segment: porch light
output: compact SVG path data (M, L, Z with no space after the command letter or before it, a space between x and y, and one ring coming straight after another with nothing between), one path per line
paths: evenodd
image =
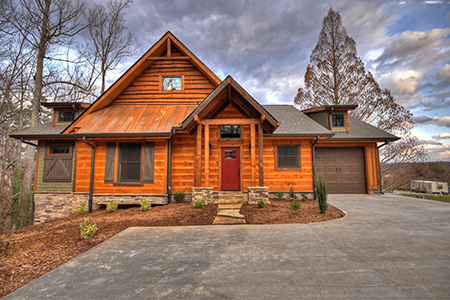
M212 146L210 142L209 144L209 155L213 154L212 153Z

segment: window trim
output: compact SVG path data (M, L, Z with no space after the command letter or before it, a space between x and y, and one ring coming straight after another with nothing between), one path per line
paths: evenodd
M162 75L161 74L159 83L160 87L159 90L162 92L183 92L184 90L185 84L184 79L184 75L179 75L173 74L175 75ZM181 79L181 89L179 90L164 90L163 87L163 78L167 78L170 77L180 77Z
M219 136L220 140L232 140L230 141L242 140L242 128L241 124L229 124L225 125L220 125L219 128ZM222 137L222 127L225 126L239 126L239 137Z
M276 171L291 170L301 170L301 144L299 143L283 143L281 144L276 144L274 145L275 151L275 160L274 158L275 164L275 169ZM278 157L279 152L278 147L280 146L296 146L298 151L297 155L298 161L298 166L294 167L279 167L279 155Z

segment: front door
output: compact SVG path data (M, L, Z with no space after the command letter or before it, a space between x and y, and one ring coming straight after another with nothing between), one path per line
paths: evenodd
M221 188L223 190L240 190L240 148L236 147L227 147L225 148L221 148L221 179L222 183Z

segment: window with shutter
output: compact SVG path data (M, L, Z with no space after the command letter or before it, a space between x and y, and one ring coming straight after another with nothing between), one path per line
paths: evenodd
M140 143L120 143L119 146L118 182L141 182L141 165L142 151Z
M70 182L72 179L72 156L73 142L59 142L55 143L46 143L46 153L44 158L43 177L43 182Z
M298 145L277 145L277 169L294 169L292 168L299 169L300 167L300 146Z

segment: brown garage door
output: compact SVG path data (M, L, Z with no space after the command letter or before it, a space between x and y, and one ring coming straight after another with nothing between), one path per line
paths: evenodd
M340 148L336 147L316 147L315 158L316 172L324 174L327 181L328 193L337 194L365 194L366 192L365 172L364 163L364 149L361 147Z

